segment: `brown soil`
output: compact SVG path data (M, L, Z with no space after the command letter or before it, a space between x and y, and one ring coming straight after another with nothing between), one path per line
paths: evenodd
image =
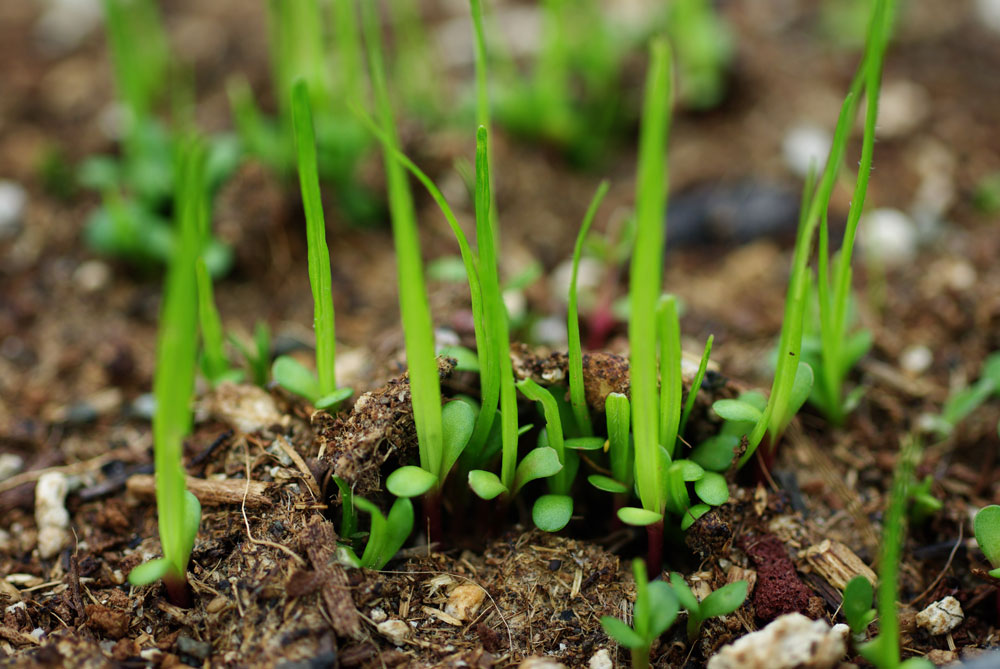
M22 458L20 471L0 482L0 666L105 666L464 667L516 666L528 656L549 656L570 667L584 666L603 649L620 665L628 658L598 625L601 615L628 616L634 592L629 559L644 550L643 533L616 528L606 499L581 490L578 516L557 536L531 530L525 507L498 519L490 509L446 503L447 542L428 548L418 538L381 573L345 568L337 556L339 494L331 475L345 476L378 501L382 476L415 450L395 289L395 268L388 228L354 229L332 212L329 222L342 382L356 390L354 406L332 417L281 393L242 388L200 389L198 423L184 450L191 488L203 500L204 517L189 569L195 605L183 610L168 603L162 585L130 589L124 578L133 566L158 553L150 426L132 404L151 387L160 277L93 255L82 242L82 224L98 198L81 190L60 197L46 187L38 164L55 149L72 162L115 147L101 129L101 116L113 95L102 36L94 34L68 53L44 52L33 35L41 4L12 0L0 4L0 177L22 183L31 198L21 232L0 243L0 452ZM684 540L667 546L665 562L701 592L747 578L752 588L747 604L730 617L709 621L695 645L677 624L652 649L655 667L702 666L716 649L788 609L839 622L841 576L875 567L886 497L901 438L977 372L985 356L1000 347L1000 225L970 204L976 183L1000 168L999 89L1000 39L976 24L970 3L909 3L886 65L886 81L915 84L925 93L915 124L878 142L868 204L909 210L920 192L939 198L946 223L913 262L881 274L856 266L860 316L876 342L853 379L869 389L844 429L834 429L808 407L786 437L770 485L731 488L731 501L699 520ZM818 13L809 4L742 3L722 3L741 43L730 99L708 114L680 113L671 134L671 178L675 196L698 184L752 177L797 186L780 161L783 132L804 117L831 126L857 56L817 37ZM995 400L971 416L947 441L929 443L917 474L932 474L945 508L906 538L900 588L904 655L929 654L937 661L969 657L997 643L996 588L978 574L986 564L971 538L970 510L999 501L996 426L1000 411ZM720 243L669 249L665 283L686 305L682 328L693 352L714 332L713 381L699 392L694 433L711 432L710 401L769 383L766 358L780 325L790 248L781 236L732 247ZM215 229L236 249L237 267L215 290L227 329L248 333L262 319L285 340L311 344L311 304L298 190L249 164L226 186L216 206ZM494 168L502 229L502 273L509 278L536 260L548 274L569 257L579 221L601 176L613 186L595 228L617 230L632 200L634 157L630 136L593 172L572 171L550 148L526 146L498 133ZM223 82L241 70L259 91L268 86L263 3L178 1L164 4L170 36L197 72L199 124L212 131L230 125ZM472 156L471 132L404 124L407 150L451 191L462 224L472 221L471 207L450 168L455 158ZM71 538L55 557L40 558L34 487L44 472L67 473ZM614 321L604 346L587 357L588 401L599 411L607 392L627 390L624 324ZM434 322L473 344L467 289L454 283L430 283ZM533 345L514 348L517 373L551 385L565 376L565 353ZM959 599L967 618L949 636L932 637L914 624L914 612L949 594ZM426 258L457 254L450 231L428 198L417 196ZM524 290L528 313L559 316L563 300L544 279ZM916 344L934 352L930 368L916 375L900 366L901 355ZM442 368L447 393L476 392L476 378ZM628 273L611 268L600 288L613 298L626 294ZM435 24L465 11L454 3L430 2ZM838 188L832 218L843 219L850 191ZM362 170L376 186L381 178L375 160ZM468 71L451 71L454 86L467 85Z

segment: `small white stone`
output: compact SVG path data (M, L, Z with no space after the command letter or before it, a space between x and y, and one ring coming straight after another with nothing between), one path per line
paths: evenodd
M380 607L376 607L371 610L369 616L373 622L377 624L383 622L387 620L387 615L385 611Z
M518 669L566 669L566 666L553 657L545 657L533 656L524 659L518 666Z
M916 619L917 625L935 636L949 633L962 623L964 616L961 606L957 599L951 596L946 597L935 602L917 614Z
M0 481L3 481L19 473L23 467L24 463L23 458L18 455L11 453L4 453L0 455Z
M577 293L582 312L586 310L586 305L593 302L593 293L599 287L604 274L604 265L596 258L581 257L577 277ZM568 301L570 284L572 279L572 261L571 257L556 267L550 275L549 286L552 295L562 303Z
M802 667L813 669L830 669L838 664L846 652L846 644L849 628L841 623L831 628L823 619L814 621L799 613L782 615L761 630L744 636L733 643L725 646L708 661L707 669L792 669Z
M23 221L24 212L27 201L27 195L25 190L20 184L10 181L0 181L0 242L12 238L20 231Z
M34 637L36 640L40 640L44 637L45 633L42 628L39 627L34 629L30 632L30 636Z
M793 127L785 136L782 142L782 152L786 164L793 173L800 177L806 177L811 166L815 166L817 173L822 170L830 150L832 138L828 131L815 125L805 123Z
M64 53L77 47L100 24L103 15L102 4L99 0L48 0L47 7L36 25L36 35L46 49L53 53Z
M926 117L929 105L928 95L925 89L916 83L906 80L897 80L884 82L880 95L876 133L879 138L898 138L911 133Z
M927 371L933 362L933 354L929 347L922 345L913 345L905 349L900 356L900 366L904 371L913 375L920 375Z
M867 257L881 263L884 267L893 268L901 266L912 261L916 257L918 239L916 229L911 219L899 210L884 208L886 209L875 209L863 215L859 225L859 236L862 247Z
M502 295L503 300L511 321L518 321L525 316L527 309L527 300L523 291L519 290L505 290Z
M477 584L463 584L458 586L452 591L444 608L444 612L463 622L472 620L478 611L485 597L485 590Z
M568 335L566 318L551 317L547 317L538 320L534 325L533 330L533 338L538 344L552 346L556 346L560 347L566 345Z
M974 285L977 279L977 272L970 262L962 260L957 260L949 265L946 269L945 276L948 286L957 292L962 292L970 290Z
M989 29L996 33L1000 33L1000 0L976 0L975 5L975 11L980 23Z
M98 292L106 287L109 283L111 276L111 268L105 263L98 260L90 260L81 264L73 274L72 280L77 287L85 294L94 293Z
M388 639L389 641L398 646L402 645L404 641L412 635L412 629L403 621L396 619L381 622L377 626L377 631Z
M590 659L588 663L589 669L613 669L613 663L609 651L603 648L597 651Z
M40 477L36 485L35 498L35 517L38 530L38 547L40 558L47 559L54 557L65 547L69 539L69 514L65 507L65 501L68 490L68 479L64 474L57 472L48 472Z

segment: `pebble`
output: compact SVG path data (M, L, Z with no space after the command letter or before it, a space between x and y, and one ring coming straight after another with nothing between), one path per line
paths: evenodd
M21 456L11 453L0 454L0 482L20 473L24 465L24 462Z
M444 608L444 612L463 622L472 620L478 611L485 597L485 590L480 586L473 584L463 584L458 586L452 591Z
M872 210L863 215L859 225L859 242L867 257L880 263L887 268L896 268L911 262L916 256L918 241L917 230L912 220L904 213L895 209L884 208Z
M933 354L929 347L922 345L912 345L903 350L900 356L900 365L903 371L915 376L919 376L929 369L933 362Z
M206 606L206 612L210 614L217 614L226 608L228 604L228 599L224 596L220 595L213 598Z
M613 669L614 665L610 653L607 649L602 648L597 651L590 659L588 663L588 669Z
M257 386L246 384L235 384L226 382L221 384L199 404L199 408L204 408L214 417L242 433L253 433L283 422L284 416L277 408L274 398L267 392ZM280 457L288 458L282 451L275 449ZM289 467L292 460L288 459L282 463Z
M666 219L667 249L702 244L746 244L761 238L780 236L794 236L797 225L800 202L800 195L775 181L746 178L734 181L698 185L671 197Z
M210 643L193 639L185 636L179 636L177 640L177 648L180 654L186 655L201 660L205 659L210 655L212 648Z
M4 241L15 237L19 232L22 226L24 213L27 201L27 195L25 190L20 184L10 181L0 181L0 241Z
M524 659L518 666L518 669L567 669L566 666L554 658L550 657L533 656Z
M822 171L828 156L832 143L832 136L826 129L809 123L802 123L793 127L784 137L782 143L782 152L785 163L792 172L803 179L807 176L811 165L815 165L817 174Z
M135 418L152 421L155 411L156 403L155 398L150 392L137 397L132 403L129 409L129 414Z
M880 94L876 134L881 139L894 139L903 137L911 133L926 118L929 107L929 97L927 91L916 83L906 80L895 80L884 83Z
M593 294L600 285L604 274L604 264L595 258L581 257L577 275L577 292L580 311L586 311L585 305L593 302ZM552 295L564 304L568 299L570 285L572 278L572 258L566 260L556 267L550 275L549 288Z
M371 610L369 616L373 622L377 624L383 622L387 620L387 615L385 611L380 607L376 607Z
M1000 0L976 0L975 5L975 12L981 24L988 29L996 33L1000 34Z
M100 25L103 15L102 3L98 0L49 0L46 4L48 5L35 27L35 33L44 48L54 54L64 53L78 47L88 35Z
M65 502L68 489L68 477L60 472L48 472L40 477L37 483L35 493L35 517L38 530L38 549L41 559L50 559L59 553L69 541L69 514L65 507Z
M813 669L830 669L838 664L847 651L846 641L849 630L848 625L838 624L831 628L823 619L814 621L799 613L789 613L777 618L763 629L744 636L733 643L725 646L707 662L708 669L793 669L799 667L809 667Z
M546 317L535 322L532 328L532 337L533 341L541 345L557 347L561 347L565 345L568 338L567 323L565 318L553 317Z
M403 620L394 619L382 622L377 625L377 631L384 636L391 642L398 646L402 645L404 641L412 635L412 630Z
M917 613L916 618L917 625L935 636L949 633L964 621L964 615L961 606L957 599L951 596L947 596Z
M74 272L72 276L72 281L80 290L83 294L91 294L99 292L108 286L111 278L111 269L107 264L99 260L90 260L80 264L80 265Z

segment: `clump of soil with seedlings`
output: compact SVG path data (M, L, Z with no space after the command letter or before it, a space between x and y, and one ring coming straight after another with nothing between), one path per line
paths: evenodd
M0 7L0 629L0 667L84 666L736 668L994 666L1000 621L1000 173L998 8L994 2L916 3L892 0L768 3L349 0L195 3L148 0L10 1Z

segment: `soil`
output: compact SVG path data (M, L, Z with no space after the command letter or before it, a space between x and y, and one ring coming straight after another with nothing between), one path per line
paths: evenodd
M355 388L355 403L333 417L283 393L242 386L199 387L197 428L184 445L189 486L203 502L204 516L189 568L195 606L184 610L168 603L162 585L131 589L124 578L133 566L160 553L152 481L152 434L141 401L152 385L160 273L96 256L82 242L82 227L98 197L57 180L40 165L58 155L68 165L116 146L103 129L114 92L100 30L68 50L38 40L39 2L0 2L0 176L26 187L30 201L20 231L0 241L0 452L22 462L0 484L0 666L60 666L507 667L538 656L579 668L605 650L617 667L629 658L600 628L601 615L629 616L634 593L630 561L644 550L644 534L616 526L606 499L580 489L577 515L559 535L531 530L526 507L500 517L484 506L445 501L445 542L428 547L420 531L383 572L344 568L336 553L341 501L331 476L343 475L373 500L384 502L381 477L415 451L388 225L354 228L328 207L341 383ZM1000 346L1000 225L971 204L977 183L1000 168L999 87L1000 37L978 24L972 2L908 3L886 65L883 110L892 109L891 90L918 91L893 109L905 119L882 129L868 205L936 213L936 226L911 261L882 270L856 262L860 321L874 334L874 346L851 380L868 391L844 428L833 429L809 407L796 420L764 485L731 484L731 501L697 521L683 541L668 544L664 561L702 593L743 578L752 584L747 603L733 615L709 621L693 645L677 624L652 649L654 667L701 667L718 648L789 610L837 623L843 579L876 566L882 516L901 439L956 388L976 378L983 359ZM672 200L703 208L725 196L697 194L707 184L771 184L795 194L799 186L780 158L784 132L803 119L831 128L857 55L821 36L817 3L720 3L740 43L727 101L712 113L679 112L671 132ZM942 441L929 439L917 474L931 476L944 509L908 532L901 569L900 602L904 655L926 655L939 664L972 657L997 644L996 590L971 534L971 512L999 499L996 427L1000 406L993 400ZM711 433L710 402L770 383L767 356L780 326L793 232L765 215L759 235L739 212L726 228L669 246L664 284L684 301L685 348L697 352L708 333L715 335L710 376L699 392L693 433ZM553 149L496 134L494 171L506 278L537 262L546 277L523 290L526 314L562 316L565 304L550 275L570 257L578 223L601 177L613 184L595 229L617 231L632 202L635 127L590 171L575 170ZM259 319L271 324L277 346L309 352L312 316L298 188L249 163L226 185L216 205L214 225L236 251L236 269L215 287L226 329L247 334ZM237 71L263 92L269 80L264 3L175 1L163 4L171 39L196 73L199 124L212 131L230 126L224 82ZM407 151L445 187L464 226L472 222L472 208L450 165L473 154L472 132L407 118L402 129ZM608 391L627 388L625 323L599 322L585 309L584 337L601 331L588 360L588 400L599 412ZM52 471L67 475L71 535L54 555L42 558L35 505L36 483ZM564 344L536 341L525 326L513 351L517 373L551 385L565 376ZM461 284L433 280L429 290L436 323L467 346L473 343L467 291ZM450 232L429 197L417 194L425 258L458 254ZM948 635L933 637L914 623L916 611L950 594L960 602L966 619ZM426 13L432 27L465 17L463 3L429 1ZM476 392L477 379L442 363L445 393ZM608 299L627 294L627 272L612 268L596 280ZM630 64L626 97L635 104L644 61L640 52ZM930 349L931 364L919 372L902 362L916 345ZM850 190L838 187L832 214L835 225L845 217ZM469 86L471 72L456 66L445 77L456 90ZM362 171L376 188L382 179L375 159Z

